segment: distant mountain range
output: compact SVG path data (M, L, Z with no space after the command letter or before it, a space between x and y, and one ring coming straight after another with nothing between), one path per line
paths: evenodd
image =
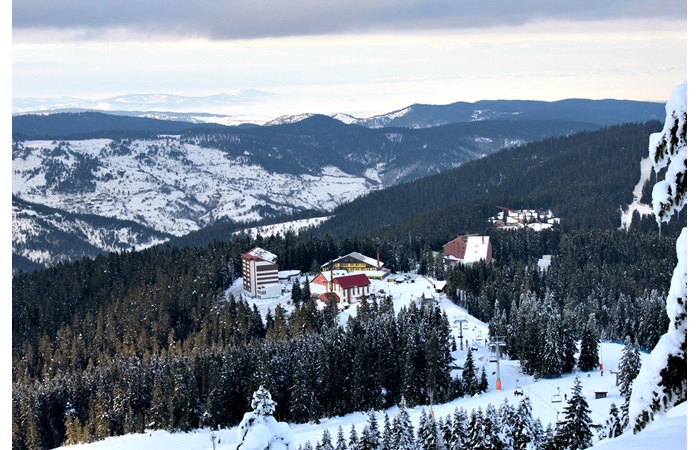
M459 102L443 105L414 104L399 110L366 118L358 118L348 114L340 113L332 116L345 123L361 125L370 128L395 127L422 128L459 122L502 119L548 120L553 119L571 120L595 123L605 126L625 122L644 122L648 120L662 120L665 116L664 103L608 99L604 100L567 99L553 102L522 100L486 100L474 102ZM274 95L269 93L252 89L242 89L208 96L183 96L164 94L132 94L96 100L84 100L68 97L54 99L36 98L13 98L13 114L99 111L115 115L122 115L199 123L218 123L224 125L254 124L261 125L274 125L296 122L315 114L311 112L291 116L271 117L260 115L232 115L207 113L202 111L222 111L227 106L238 106Z
M198 230L223 220L245 223L311 210L329 212L371 192L439 173L505 149L548 138L595 130L614 123L641 122L664 115L664 105L640 102L573 100L561 102L523 102L517 101L458 103L443 107L416 105L384 116L373 123L355 121L347 116L335 118L320 115L280 118L277 125L226 125L187 121L183 115L178 121L94 112L26 114L13 116L13 267L26 269L118 249L141 248ZM469 121L459 119L468 115Z

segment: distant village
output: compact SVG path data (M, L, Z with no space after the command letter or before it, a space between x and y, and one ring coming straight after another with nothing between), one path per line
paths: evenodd
M411 282L405 276L397 275L381 261L379 251L374 258L356 252L352 252L321 265L321 271L309 280L318 299L326 303L332 295L341 307L349 305L361 298L375 294L371 288L373 279L396 283ZM277 262L277 255L259 247L254 247L242 255L243 288L244 294L252 299L274 299L284 294L289 283L301 275L299 270L280 271ZM446 267L456 264L471 265L482 260L488 265L492 260L492 244L489 236L466 234L459 236L443 245L442 260ZM501 211L488 221L500 229L516 229L529 228L537 231L550 228L561 222L550 211L518 210L497 206ZM436 292L442 292L445 286L445 281L432 281Z
M488 220L497 228L506 229L514 229L529 228L538 231L551 228L555 225L560 223L560 219L554 216L551 210L542 211L538 210L517 210L501 206L496 207L502 210Z
M375 259L357 252L352 252L348 254L327 262L321 266L321 271L309 280L319 300L327 302L332 295L341 306L353 304L361 297L375 294L372 290L372 280L382 280L397 284L414 281L406 276L394 274L381 260L378 252ZM253 299L273 299L281 296L292 279L297 279L301 275L299 270L280 271L275 254L259 247L254 247L242 255L243 289L244 294ZM462 235L447 243L443 248L443 259L446 265L459 263L470 264L483 260L488 264L492 258L492 248L489 236ZM445 285L445 281L432 281L436 292L441 292Z

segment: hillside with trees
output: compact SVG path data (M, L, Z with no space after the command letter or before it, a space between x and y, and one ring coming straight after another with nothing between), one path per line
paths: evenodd
M521 360L524 373L549 378L597 363L587 351L573 361L572 342L591 347L601 340L625 342L628 336L644 349L654 348L669 323L665 299L673 270L675 237L655 227L637 220L629 230L619 229L619 206L630 202L630 189L637 183L643 143L660 123L626 125L532 144L477 161L426 181L408 183L342 207L329 229L253 238L243 235L192 246L167 244L140 251L119 251L12 277L12 448L49 448L155 428L184 431L203 426L234 426L242 420L253 393L263 384L277 403L276 414L280 420L302 422L359 410L428 402L428 388L438 402L445 402L472 391L477 384L470 377L450 378L450 323L436 305L414 303L395 312L390 298L375 302L363 300L356 316L344 326L338 325L333 304L319 312L306 284L293 289L294 308L287 314L280 308L264 317L255 305L223 294L241 274L240 254L257 245L277 255L280 270L295 269L314 274L324 262L353 251L371 255L379 251L385 264L397 271L413 271L447 280L447 295L490 326L492 336L508 336L505 351ZM444 268L432 254L457 234L483 230L493 241L493 263ZM564 224L549 231L487 229L485 221L501 203L513 207L552 208ZM548 270L538 269L541 256L552 255Z

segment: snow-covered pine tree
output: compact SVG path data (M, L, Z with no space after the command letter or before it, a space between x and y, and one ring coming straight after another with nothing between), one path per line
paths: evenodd
M501 427L499 422L498 411L492 403L489 403L486 408L482 421L484 445L484 448L490 450L503 450L505 447L500 434Z
M558 314L552 309L548 315L544 339L544 348L542 353L541 366L541 372L543 378L553 378L561 376L564 364L563 357L563 349L560 347L562 340L560 325L561 320Z
M639 372L641 365L640 352L638 344L636 342L633 344L629 335L625 339L625 346L623 350L622 355L618 363L618 371L619 391L624 400L620 409L620 418L623 428L627 428L629 424L629 403L632 392L632 384Z
M462 374L464 386L464 391L471 395L475 395L478 391L478 381L475 372L476 370L472 351L470 346L468 347L464 367Z
M394 443L393 449L398 450L415 450L416 446L414 430L410 417L408 413L405 399L403 396L399 405L399 410L395 418L393 427Z
M359 450L359 440L355 425L353 424L352 424L349 435L348 439L347 448L349 450Z
M591 313L582 335L581 342L581 348L578 362L578 366L581 371L589 371L597 369L599 366L599 355L598 350L599 344L598 337L598 333L595 314Z
M338 426L336 441L335 450L348 450L348 447L346 442L345 439L343 430L342 425Z
M420 450L437 450L437 425L432 414L430 414L424 409L422 409L417 430L416 447Z
M370 410L367 414L368 418L368 422L363 429L359 442L359 450L375 450L380 446L381 438L381 434L375 412L374 410Z
M452 426L450 430L450 439L448 443L448 450L460 450L468 448L467 446L468 442L468 418L466 413L463 408L455 408L454 415L452 422Z
M655 416L687 400L687 240L687 227L684 227L676 243L677 265L673 273L667 299L667 313L670 320L668 329L641 366L639 374L633 383L629 409L629 417L635 433L644 429ZM655 184L652 193L653 208L657 223L668 222L674 213L679 213L685 208L687 200L687 80L674 89L671 98L666 105L666 118L663 130L650 136L649 154L656 172L666 169L665 178Z
M616 404L612 402L610 409L610 415L606 422L604 429L606 438L614 438L620 436L624 430L624 426L621 418Z
M479 450L486 449L486 442L483 430L484 415L481 406L477 408L473 409L470 415L468 430L468 444L467 448L475 450Z
M506 397L498 409L499 436L504 448L509 449L513 449L514 441L516 418L516 409L509 403Z
M252 411L245 413L238 427L238 441L237 450L288 450L292 448L293 434L287 423L283 422L277 422L273 415L276 404L272 399L270 393L261 385L253 395L251 403Z
M383 430L381 444L379 448L381 450L391 450L394 444L393 439L393 432L389 416L385 411L384 418L384 428Z
M440 435L442 441L445 445L447 447L452 438L452 434L453 420L450 414L446 414L448 415L443 418L442 416L438 421L438 431ZM469 420L465 412L465 420Z
M320 443L318 447L317 445L317 450L335 450L332 444L332 440L331 437L330 432L328 429L324 429L322 436L321 442Z
M485 366L482 366L482 367L479 384L479 393L483 393L488 391L488 380L486 372Z
M557 429L556 438L557 442L563 446L566 450L580 450L585 449L591 446L593 434L591 430L592 421L590 417L591 411L585 398L582 393L582 388L579 376L575 375L574 384L572 389L572 393L564 409L565 418L561 426Z
M529 397L525 396L519 402L516 413L513 419L513 450L533 450L537 448L537 432L535 423L532 416L532 407Z

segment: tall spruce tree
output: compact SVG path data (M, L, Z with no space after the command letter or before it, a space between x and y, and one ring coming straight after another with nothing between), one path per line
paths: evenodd
M448 450L460 450L468 448L468 418L466 413L463 408L455 408L450 430L450 439L447 446Z
M363 429L359 442L359 450L377 450L381 443L381 434L375 412L374 410L370 410L367 414L368 418L368 422Z
M598 332L596 323L595 314L591 313L585 326L581 340L581 348L578 362L578 366L581 371L589 371L597 369L599 366L599 349Z
M564 413L565 417L563 422L557 430L557 440L566 450L580 450L585 449L591 446L593 434L591 427L592 421L590 415L591 411L585 398L582 393L582 388L579 376L576 375L572 389L572 393L564 409Z
M339 425L338 427L336 439L335 450L347 450L347 444L345 439L343 430L342 425Z
M415 450L416 446L414 430L410 417L408 413L405 399L403 397L399 405L399 410L396 416L393 427L394 441L394 449L399 450Z
M637 343L632 343L630 336L627 336L625 340L625 346L618 364L618 372L619 390L620 394L623 398L623 402L620 408L620 418L623 428L627 428L629 424L629 404L632 393L632 385L640 370L641 365L640 352L639 347Z
M641 366L639 374L633 383L629 414L635 433L645 428L657 413L663 412L687 400L687 227L683 227L676 243L677 264L673 273L667 299L668 329ZM659 226L684 210L687 202L687 81L674 88L671 98L666 106L666 118L663 130L650 136L649 154L656 172L666 171L664 179L656 183L652 192L653 209Z
M479 387L478 381L476 375L476 369L474 361L473 353L470 346L468 347L463 370L462 375L464 387L464 391L471 395L475 395L478 391Z
M417 448L420 450L437 450L438 446L437 431L437 424L432 413L428 413L423 407L420 417L417 432Z

